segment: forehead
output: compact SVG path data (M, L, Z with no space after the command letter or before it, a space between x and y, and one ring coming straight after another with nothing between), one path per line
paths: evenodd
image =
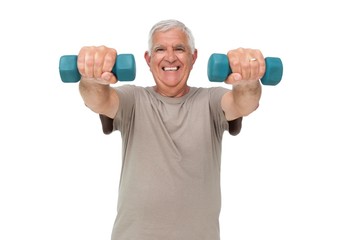
M188 44L186 34L180 29L176 28L174 29L173 29L165 31L159 31L154 33L153 38L153 44L156 45L161 45L174 44L174 43L178 44L182 44L186 45Z

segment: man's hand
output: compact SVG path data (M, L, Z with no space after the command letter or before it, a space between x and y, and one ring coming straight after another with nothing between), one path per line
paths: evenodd
M265 60L262 54L259 50L251 49L240 48L229 51L227 55L232 73L226 78L225 83L233 85L232 91L224 95L222 99L222 107L225 113L227 120L233 120L250 114L258 108L261 95L261 88L260 79L265 73Z
M117 53L115 49L102 46L97 47L93 46L86 47L82 47L78 55L77 63L79 72L82 76L81 81L85 81L89 83L91 82L100 84L105 85L113 84L117 82L115 75L111 72L116 61Z
M227 54L231 70L232 70L232 74L229 75L225 82L225 83L233 85L242 85L257 84L258 80L262 78L265 73L266 68L265 64L265 60L260 50L254 49L240 48L236 48L238 49L230 50Z

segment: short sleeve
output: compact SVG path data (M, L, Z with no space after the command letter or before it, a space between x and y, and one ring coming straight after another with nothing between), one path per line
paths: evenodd
M109 134L114 131L119 130L126 128L130 121L132 117L133 110L135 103L135 95L136 87L133 85L122 85L114 88L118 95L120 100L119 108L113 120L105 115L100 114L100 118L104 134Z
M240 132L242 124L242 117L235 119L231 121L227 121L225 115L221 106L221 102L223 95L231 90L221 87L216 87L214 88L210 88L210 105L211 111L215 121L219 123L219 127L229 132L231 135L236 136Z

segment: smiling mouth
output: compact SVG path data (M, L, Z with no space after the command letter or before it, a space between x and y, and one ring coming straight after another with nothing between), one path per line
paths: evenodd
M163 67L162 70L165 71L176 71L181 67Z

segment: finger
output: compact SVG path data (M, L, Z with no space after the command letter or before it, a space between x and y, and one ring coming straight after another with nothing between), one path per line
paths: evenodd
M112 69L114 65L116 58L116 52L114 49L108 48L104 46L96 47L96 51L94 57L94 77L97 78L101 78L102 73L107 72L111 72Z
M254 55L257 60L256 61L256 69L254 69L253 75L255 80L258 80L262 78L265 73L266 68L265 61L265 60L261 51L257 50L255 50Z
M232 56L229 59L229 61L230 67L233 73L238 73L241 77L241 79L248 79L251 73L251 66L249 62L249 61L244 60L247 58ZM233 75L236 76L238 75Z
M249 61L250 69L249 67L250 71L249 78L247 79L252 80L258 80L259 74L259 60L256 58L250 58Z
M77 64L78 70L80 74L80 75L84 76L85 74L85 61L86 49L88 48L84 47L79 51L77 59Z
M248 80L246 79L250 79L252 70L251 67L251 65L249 59L248 61L249 57L244 57L240 58L240 71L239 71L243 79Z
M258 80L259 70L259 63L261 59L260 58L259 52L258 50L250 49L246 49L246 53L245 56L244 61L248 62L248 68L244 70L243 75L244 75L244 79L249 80Z
M115 49L109 49L109 50L104 57L103 64L102 68L103 72L111 72L114 66L116 61L117 53Z
M240 74L242 79L249 79L249 78L251 74L251 66L249 60L249 49L239 48L230 52L229 51L228 56L230 67L233 73L238 73Z
M265 60L263 57L259 63L259 68L258 79L261 79L264 75L266 71L266 67Z
M86 52L85 57L85 63L84 76L89 78L93 78L94 76L94 51L92 50L90 50Z
M104 84L115 84L117 82L117 78L115 76L112 72L104 72L103 74L102 72L101 78L104 82Z
M93 73L94 78L101 78L101 76L103 72L103 66L104 58L103 53L97 50L94 54L94 58Z
M231 73L225 81L226 84L236 85L241 79L242 81L242 77L241 74L237 73Z

